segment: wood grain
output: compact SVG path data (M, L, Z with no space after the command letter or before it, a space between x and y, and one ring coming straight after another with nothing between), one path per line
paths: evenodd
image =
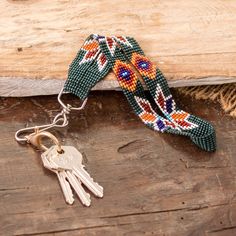
M83 153L85 165L94 178L105 188L105 194L103 199L92 198L92 206L88 208L83 207L77 199L73 206L66 205L55 175L43 168L40 159L40 153L30 147L17 144L14 139L14 134L17 129L27 126L47 123L57 112L59 108L54 97L16 98L0 98L0 128L1 132L0 151L0 231L2 235L128 235L148 235L199 236L203 235L216 236L226 235L233 236L236 232L236 206L235 195L236 185L235 181L236 173L235 147L236 131L235 120L222 114L215 104L196 101L175 94L179 104L184 109L212 122L217 131L218 150L214 153L207 153L199 149L184 137L165 134L156 133L144 126L131 110L122 93L118 92L92 93L84 111L71 113L69 127L54 132L65 145L74 145ZM80 102L67 94L64 99L66 103L77 105Z
M29 87L23 87L20 78L43 81L46 79L65 80L67 76L67 69L87 35L94 33L105 35L129 35L134 37L139 41L147 56L157 63L169 81L179 81L179 86L185 86L188 79L190 85L196 85L202 82L215 84L236 81L236 1L212 0L201 1L187 0L176 0L154 1L133 0L129 1L121 0L117 1L99 0L91 1L87 0L79 1L62 0L58 1L36 0L6 0L0 2L0 11L1 15L0 22L0 77L4 83L8 83L7 88L0 85L0 95L14 94L13 90L17 87L26 95L30 95ZM34 94L47 94L44 85L38 82ZM115 80L114 75L110 73L105 80ZM100 88L110 88L111 83L105 83ZM207 78L196 83L200 78ZM15 96L21 95L15 92Z

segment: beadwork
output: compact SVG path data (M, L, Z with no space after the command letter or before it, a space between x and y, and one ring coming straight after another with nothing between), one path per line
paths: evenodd
M82 99L86 98L91 88L100 80L106 76L111 68L114 72L121 87L128 101L141 120L149 127L157 131L165 132L182 135L189 136L194 143L201 148L207 151L214 151L216 147L215 131L211 124L178 108L169 89L166 79L156 65L151 62L145 55L135 39L129 37L119 36L107 37L93 34L89 36L69 68L68 79L65 85L65 90L70 92L78 96ZM146 84L155 103L161 111L161 115L157 114L145 94L144 89L135 72L132 68L131 63L141 76Z

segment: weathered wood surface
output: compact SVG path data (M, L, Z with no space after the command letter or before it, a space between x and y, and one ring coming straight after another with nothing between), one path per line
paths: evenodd
M84 111L71 114L69 127L56 132L64 144L76 146L83 154L87 169L92 175L105 189L105 194L103 199L92 198L92 206L88 208L83 207L77 199L73 206L66 205L55 175L43 168L40 158L40 154L30 147L17 144L14 139L14 132L18 129L27 126L48 123L57 112L59 107L55 102L57 97L11 98L1 98L0 115L0 128L1 132L0 147L0 235L140 235L172 235L183 236L187 235L196 236L207 235L211 236L236 235L236 161L235 157L236 151L236 125L234 120L221 113L218 107L211 103L195 101L177 96L181 107L212 122L217 132L218 150L214 153L207 153L200 150L184 137L155 133L143 125L137 117L133 114L122 93L116 92L105 92L101 93L93 93ZM69 95L64 97L66 103L79 104Z
M81 1L13 0L0 1L0 11L1 15L0 22L0 96L12 96L33 95L30 90L34 87L34 94L47 94L56 93L62 80L66 79L68 66L76 54L84 39L91 33L98 33L104 35L130 35L137 39L146 53L163 71L169 81L180 86L190 85L227 83L236 81L236 1L212 0L199 1L191 0L172 0L152 1L134 0L130 1L122 0L117 1L99 0L92 1L86 0ZM111 89L118 86L113 74L107 76L106 81L110 80L114 83L105 82L98 88ZM50 89L45 88L47 83L46 79L52 80L55 85ZM22 78L29 81L23 83Z
M58 94L61 90L64 84L64 80L58 79L48 79L40 80L20 78L16 78L18 84L13 84L9 82L8 78L3 78L3 76L0 80L0 96L9 97L24 97L42 95L47 95ZM208 78L204 78L191 80L186 79L184 80L168 80L169 87L180 87L191 86L194 82L194 86L205 85L224 84L226 82L220 77L214 77L213 81ZM115 90L120 91L121 89L119 85L118 81L112 80L107 80L105 79L96 84L92 90ZM236 80L232 77L227 79L227 83L232 83ZM145 83L144 88L146 89Z

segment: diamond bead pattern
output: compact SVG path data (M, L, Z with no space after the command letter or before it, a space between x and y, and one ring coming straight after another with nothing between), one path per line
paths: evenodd
M169 89L166 79L161 72L145 55L135 39L130 37L120 36L107 37L94 34L89 36L74 60L70 66L68 77L65 86L65 90L70 92L78 96L82 99L86 98L90 89L112 69L113 70L128 101L135 112L144 123L149 127L157 131L170 133L187 136L199 147L207 151L214 151L216 148L216 142L215 131L212 125L206 121L199 118L180 109L176 104ZM162 114L157 113L146 96L143 87L131 65L132 64L143 79L155 103L160 110Z

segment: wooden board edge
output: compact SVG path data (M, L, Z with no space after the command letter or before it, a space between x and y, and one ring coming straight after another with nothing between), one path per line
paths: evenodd
M0 77L0 97L22 97L44 95L49 95L58 94L62 87L65 81L61 79L34 79L19 77ZM211 77L207 77L196 79L169 80L168 83L170 87L183 87L192 86L209 85L213 85L229 83L236 83L236 77L227 77L213 76ZM91 90L120 90L120 85L119 87L118 81L114 80L102 80Z

